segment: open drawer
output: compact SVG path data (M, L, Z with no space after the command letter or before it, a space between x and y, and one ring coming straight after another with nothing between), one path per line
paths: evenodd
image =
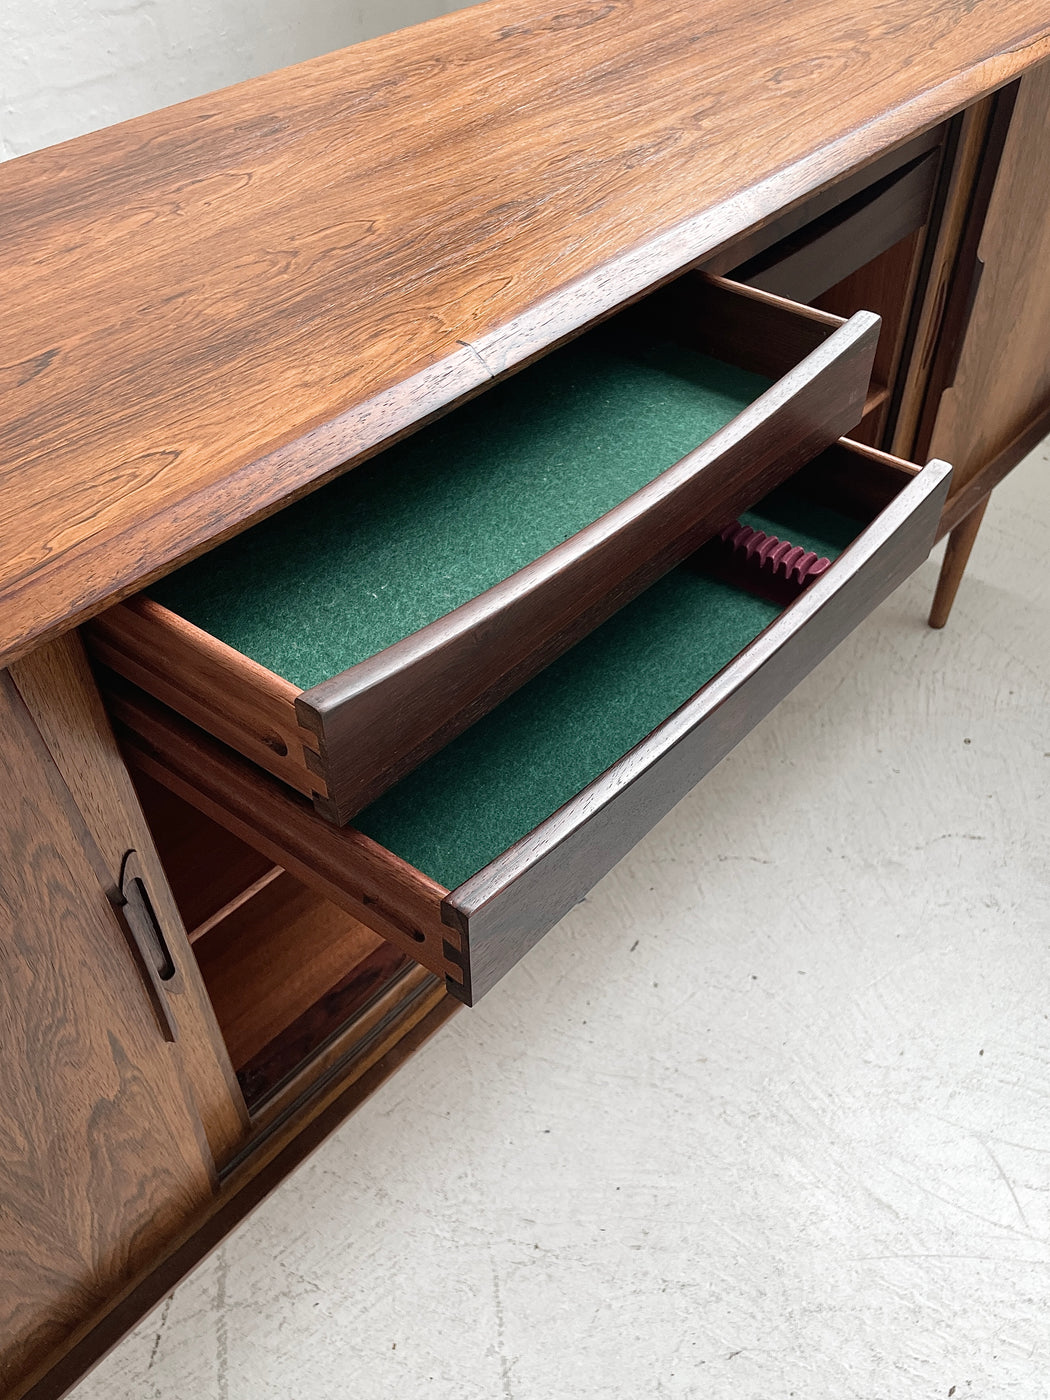
M344 823L675 566L743 509L860 421L878 332L878 318L862 311L848 321L716 278L693 272L575 339L321 490L99 617L87 631L96 657L306 796L331 820Z
M951 473L943 462L921 469L856 444L841 443L826 451L743 517L835 560L795 601L782 608L706 576L694 557L666 576L362 813L355 828L337 828L319 816L310 804L124 681L102 679L129 761L445 978L449 990L468 1004L476 1001L824 656L925 558L931 546Z

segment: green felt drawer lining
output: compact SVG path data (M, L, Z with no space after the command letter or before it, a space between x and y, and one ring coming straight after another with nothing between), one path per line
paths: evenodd
M708 681L779 614L779 607L698 573L686 563L669 574L360 814L353 824L451 890L523 836L630 750ZM742 520L833 558L860 532L861 524L781 488Z
M613 322L581 337L305 499L148 589L160 603L304 690L335 676L490 588L598 519L717 431L762 393L771 381L670 342L627 337Z

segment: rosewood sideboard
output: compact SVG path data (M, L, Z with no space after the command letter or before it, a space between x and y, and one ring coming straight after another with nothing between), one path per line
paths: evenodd
M0 883L0 1394L58 1397L451 1014L485 995L614 863L947 534L931 625L945 624L990 492L1050 427L1050 13L1036 0L893 0L868 12L835 0L551 4L496 0L20 158L0 166ZM820 564L791 599L758 598L719 575L720 536L736 519Z

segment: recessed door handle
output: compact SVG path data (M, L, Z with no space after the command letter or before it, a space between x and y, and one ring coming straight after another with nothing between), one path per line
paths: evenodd
M166 1040L173 1042L177 1039L177 1028L168 999L170 994L181 989L183 980L172 956L153 906L137 852L129 850L122 859L119 893L110 897L117 918L137 964L162 1033Z

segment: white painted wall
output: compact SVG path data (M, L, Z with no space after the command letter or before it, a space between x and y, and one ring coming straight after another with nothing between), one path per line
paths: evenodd
M337 0L0 0L0 159L5 159L393 30L464 7L466 0L366 0L360 4Z

